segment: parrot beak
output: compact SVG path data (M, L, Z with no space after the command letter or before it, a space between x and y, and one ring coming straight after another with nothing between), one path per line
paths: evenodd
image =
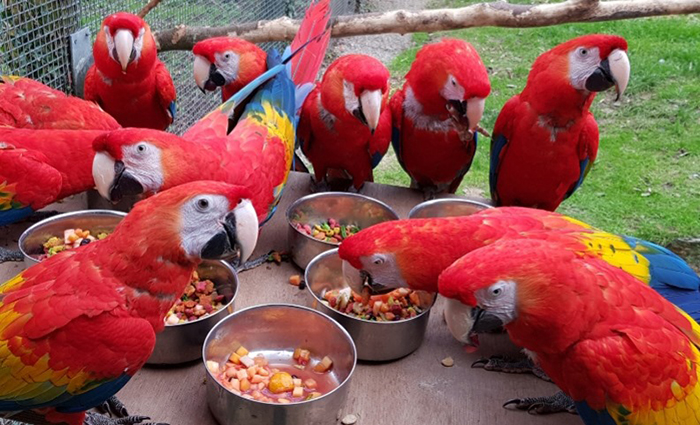
M607 58L603 60L593 73L586 79L585 88L590 91L598 92L606 90L613 86L616 86L617 96L616 100L618 100L626 88L629 80L630 70L630 65L627 53L620 49L615 49Z
M118 29L114 37L114 57L120 64L124 73L125 73L128 66L135 57L134 42L134 37L130 30L122 29Z
M360 104L359 111L364 116L364 120L360 119L364 124L368 126L373 135L378 125L381 113L382 99L382 95L381 90L375 90L373 91L364 91L360 96L359 102Z
M485 99L481 98L473 97L467 101L466 113L468 121L469 129L473 131L476 130L481 119L482 119L485 107Z
M101 196L115 203L119 202L125 195L137 195L143 193L144 189L140 182L138 181L128 173L122 161L116 161L109 155L103 152L96 152L93 162L93 176L97 189Z
M347 261L343 259L342 264L343 278L348 285L355 293L360 294L367 288L374 294L380 294L389 292L396 288L387 287L373 281L372 276L364 270L359 270L354 267Z
M478 307L471 307L466 305L455 299L448 299L445 311L445 318L448 328L455 339L467 346L468 351L472 351L478 348L479 342L477 335L481 333L489 333L498 331L503 329L503 323L500 318Z
M248 259L252 253L257 243L258 231L259 224L256 212L250 201L246 199L240 202L233 211L229 212L222 220L222 231L213 236L204 246L201 253L201 257L205 259L226 259L237 267Z
M216 90L217 88L226 84L225 78L218 71L215 65L205 58L196 54L194 64L194 78L197 85L203 93Z

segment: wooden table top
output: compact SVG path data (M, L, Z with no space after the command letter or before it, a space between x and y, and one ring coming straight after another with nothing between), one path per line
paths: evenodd
M508 399L551 395L558 390L554 385L540 380L531 375L510 375L469 368L472 362L482 357L497 354L517 355L518 351L505 336L482 336L480 352L468 355L450 335L442 317L444 300L439 298L431 313L425 340L419 349L403 359L379 364L359 362L352 380L348 399L342 415L353 414L359 418L357 424L513 425L582 424L578 416L566 414L535 416L523 412L504 409L500 406ZM149 416L155 421L166 422L172 425L216 425L206 405L204 378L205 370L200 361L185 366L164 368L145 367L117 394L133 414ZM311 300L308 293L288 284L289 276L303 272L291 263L267 265L240 274L240 288L235 305L236 310L259 304L281 302L310 306ZM264 226L254 257L273 250L283 251L287 249L287 231L284 213L291 202L309 193L309 174L292 173L276 215ZM360 193L385 201L403 218L413 206L422 201L422 195L409 189L368 183ZM0 228L0 246L15 247L17 239L28 223ZM24 267L22 263L0 263L0 283L12 277ZM85 209L86 197L81 195L58 204L58 209L65 211ZM441 360L449 355L455 360L454 367L447 368L441 365ZM341 422L329 416L328 425Z

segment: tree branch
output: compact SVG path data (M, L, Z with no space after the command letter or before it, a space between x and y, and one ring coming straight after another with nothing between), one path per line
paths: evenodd
M154 8L162 1L160 0L151 0L138 12L137 16L141 17L142 19Z
M332 37L343 37L387 33L433 32L483 26L514 27L540 27L572 22L592 22L666 15L700 13L700 0L617 0L609 1L587 0L569 0L561 3L530 5L510 4L504 1L476 4L461 8L414 11L397 10L389 12L339 16L332 21ZM160 51L190 50L197 41L216 36L236 36L255 43L273 41L291 41L299 28L299 22L285 16L276 20L252 22L220 27L190 27L182 25L154 34Z

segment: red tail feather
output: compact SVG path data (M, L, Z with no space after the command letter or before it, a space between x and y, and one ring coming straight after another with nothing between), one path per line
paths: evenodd
M330 0L313 0L308 8L299 30L291 44L291 50L294 51L309 40L322 35L318 40L311 43L298 55L292 59L292 78L296 86L306 83L314 83L319 70L323 61L330 37L330 30L327 26L331 16Z

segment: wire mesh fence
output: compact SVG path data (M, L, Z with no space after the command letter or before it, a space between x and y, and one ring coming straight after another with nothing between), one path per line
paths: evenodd
M87 27L94 39L104 17L118 11L138 12L148 1L142 0L0 0L0 73L20 75L38 80L54 88L70 93L75 93L70 63L69 35L79 29ZM146 19L153 30L169 28L179 24L206 26L215 26L288 16L300 19L310 0L164 0L147 15ZM192 75L192 57L189 51L172 51L158 54L171 72L177 91L178 117L168 130L180 134L194 122L219 103L220 97L216 94L203 94L195 87ZM361 0L332 0L333 15L353 13L360 5ZM264 48L275 47L282 48L282 43L268 43Z

